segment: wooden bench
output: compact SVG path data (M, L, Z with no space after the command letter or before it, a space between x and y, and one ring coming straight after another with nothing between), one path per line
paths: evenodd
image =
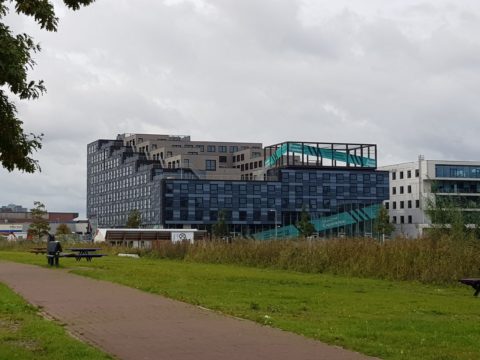
M475 291L474 296L478 297L480 293L480 278L463 278L465 279L460 279L459 282L472 287Z

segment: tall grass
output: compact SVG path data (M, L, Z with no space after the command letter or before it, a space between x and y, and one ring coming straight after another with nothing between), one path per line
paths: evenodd
M280 269L311 273L325 273L361 277L395 280L412 280L426 283L445 284L454 283L463 277L480 277L480 241L467 236L458 237L445 235L432 235L417 239L396 238L383 243L369 238L348 238L308 241L299 239L284 241L236 241L228 243L222 241L200 242L195 244L166 242L154 249L138 249L101 246L103 253L115 254L121 252L135 252L145 257L170 259L209 263L234 264L255 267ZM0 241L0 250L13 250L26 251L34 245L31 241L15 242ZM65 249L74 244L63 243Z
M414 280L426 283L446 284L455 282L462 277L480 275L480 242L463 239L456 241L449 235L437 238L427 237L413 240L400 238L381 243L372 239L347 238L318 241L295 240L283 241L240 241L229 244L224 242L210 242L193 244L164 244L157 249L145 252L146 256L210 263L234 264L266 268L273 268L312 273L324 273L394 280Z

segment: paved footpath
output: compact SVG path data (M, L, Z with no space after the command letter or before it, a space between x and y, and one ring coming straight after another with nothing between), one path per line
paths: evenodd
M78 276L61 269L51 269L16 263L0 262L0 282L5 283L32 304L40 307L49 316L65 324L68 330L76 336L121 359L212 360L260 359L265 360L301 360L306 359L351 360L370 359L363 355L248 321L220 315L212 311L119 285Z

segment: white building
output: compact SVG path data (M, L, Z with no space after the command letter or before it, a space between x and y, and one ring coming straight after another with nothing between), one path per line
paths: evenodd
M435 193L435 197L449 197L462 211L467 219L480 212L480 161L453 161L425 160L421 155L418 161L380 167L379 170L386 170L390 172L390 199L383 204L389 211L391 222L395 224L396 229L393 235L403 235L409 237L416 237L422 234L424 229L431 226L431 221L424 211L427 207L427 199L433 198L432 189Z

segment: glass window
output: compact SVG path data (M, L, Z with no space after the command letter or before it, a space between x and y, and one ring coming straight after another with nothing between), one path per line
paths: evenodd
M400 186L400 194L404 194L404 186Z
M411 171L412 170L408 170L407 173L407 178L411 178L411 174L412 176Z
M207 145L207 152L214 152L216 151L216 147L213 145Z
M412 208L412 201L410 200L408 200L407 206L408 208Z
M396 180L396 172L394 171L390 174L392 174L392 180Z
M436 177L441 177L464 178L480 178L480 166L474 166L440 165L436 165Z
M392 187L392 194L395 195L396 193L396 187Z
M393 209L397 209L397 204L394 200L392 203L393 207Z
M206 160L205 163L205 170L208 171L216 171L216 160Z
M408 193L412 193L412 186L410 185L408 185L407 190Z
M238 146L230 146L230 151L231 153L239 151L238 150Z
M400 179L403 179L404 177L404 172L402 171L400 171L399 176L400 174Z
M225 156L219 156L219 162L222 163L226 163L227 161L227 157Z
M412 217L410 214L408 217L408 222L410 225L413 221Z
M226 153L227 151L227 146L218 146L218 151L221 153Z
M419 208L420 206L420 202L417 198L417 200L415 200L415 204L416 208Z
M404 209L404 201L400 201L400 209Z
M419 177L419 169L416 169L415 172L415 177Z

